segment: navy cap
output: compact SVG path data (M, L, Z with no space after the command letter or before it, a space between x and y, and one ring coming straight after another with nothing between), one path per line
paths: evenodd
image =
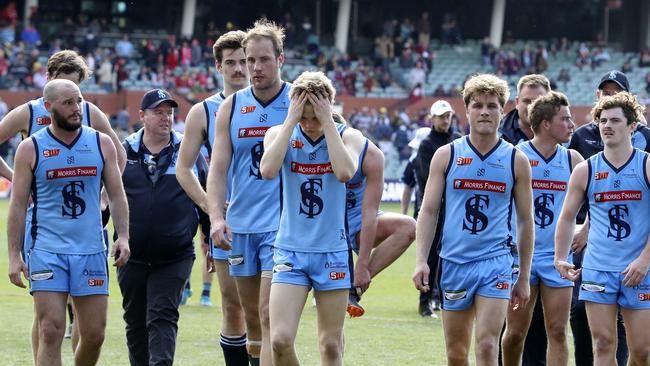
M602 89L604 83L609 82L613 82L620 86L624 91L629 92L629 82L627 76L623 73L617 70L612 70L603 75L597 89Z
M155 108L163 102L169 101L174 108L178 108L177 102L173 99L169 93L163 90L159 89L153 89L144 94L141 103L140 110L151 109Z

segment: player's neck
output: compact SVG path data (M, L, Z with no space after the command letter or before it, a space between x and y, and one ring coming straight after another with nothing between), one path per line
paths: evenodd
M482 154L486 154L492 150L495 146L498 143L499 139L498 135L494 134L472 134L470 130L469 138L472 145Z
M273 85L268 88L262 90L258 89L253 86L253 90L255 97L264 103L266 103L278 94L282 86L282 80L279 78L277 78Z
M630 157L634 149L630 141L625 141L618 145L609 146L605 145L604 150L604 156L610 163L616 167L619 167L626 163Z
M551 138L539 135L535 135L532 140L529 140L534 147L543 157L547 159L551 157L557 150L558 142Z
M73 131L66 130L58 127L53 123L48 127L51 133L59 140L67 144L71 144L77 137L81 131L81 127Z
M146 129L143 134L142 141L145 146L146 146L147 150L153 154L159 153L163 148L169 144L171 137L168 133L167 135L148 134Z

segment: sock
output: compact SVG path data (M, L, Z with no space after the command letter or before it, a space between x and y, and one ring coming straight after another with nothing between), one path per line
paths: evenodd
M250 354L248 354L248 358L249 360L250 366L259 366L260 364L260 359L259 357L255 357Z
M205 296L210 297L211 285L211 283L206 283L208 282L204 283L203 284L203 288L201 296Z
M73 309L71 304L67 304L68 315L70 320L70 323L71 325L74 320L74 314Z
M246 347L247 339L246 334L239 336L229 337L222 334L220 336L220 344L223 351L226 366L248 366L248 355Z

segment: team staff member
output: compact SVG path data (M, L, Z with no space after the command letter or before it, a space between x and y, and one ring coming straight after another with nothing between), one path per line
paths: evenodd
M415 199L421 203L429 174L430 164L434 154L439 148L462 136L460 133L451 130L451 119L454 113L452 106L447 101L439 100L432 104L429 116L432 126L431 130L419 145L414 162L415 178L419 188L418 193L420 197ZM440 309L440 301L438 285L436 278L439 278L439 265L438 245L440 238L440 231L438 230L434 236L432 246L427 259L427 263L430 269L429 282L432 286L431 291L426 292L420 291L419 312L421 316L431 316L436 315L432 312ZM441 226L440 220L437 227Z
M313 288L317 306L320 360L322 365L342 365L342 336L348 290L350 286L350 253L348 249L345 218L346 190L345 183L354 175L364 139L360 132L335 122L332 112L335 90L330 80L322 72L304 72L295 80L291 95L290 110L283 124L270 129L264 140L266 150L261 162L261 171L265 179L275 179L280 171L284 188L280 226L275 243L273 280L270 300L271 340L273 348L273 360L275 365L292 366L299 365L294 344L299 322L309 290Z
M217 112L224 99L248 85L248 71L246 67L246 57L242 45L245 33L241 31L231 31L218 38L213 47L216 69L223 76L224 90L193 106L186 119L184 137L181 145L176 173L179 183L201 210L208 212L207 196L197 177L192 171L200 152L205 148L208 160L211 155L215 139L215 121ZM217 248L208 236L208 252L206 259L209 267L216 272L221 294L222 328L221 326L220 342L226 365L231 366L248 365L248 354L246 348L246 331L243 311L238 298L235 282L228 272L228 252Z
M39 332L36 365L61 365L61 344L64 336L67 298L71 295L76 309L76 321L79 332L79 342L75 350L75 365L96 365L104 338L107 313L108 278L107 254L103 238L100 202L100 186L104 184L114 216L117 238L112 250L116 266L123 266L129 258L128 233L128 210L123 188L119 178L115 148L107 136L82 125L82 98L78 86L69 80L53 80L44 87L45 108L51 113L52 123L20 144L16 153L14 183L8 218L9 276L12 283L20 287L25 287L20 277L21 272L29 280ZM27 265L20 255L25 236L25 218L30 192L34 203L31 220L30 241L30 252Z
M130 243L132 254L130 261L117 271L118 279L123 297L124 319L126 323L126 335L131 365L169 365L173 363L181 294L183 287L190 275L194 257L193 239L198 225L198 214L193 202L182 189L175 176L175 168L182 136L172 130L173 112L179 106L165 90L155 89L147 92L142 98L139 114L144 127L125 139L124 146L127 152L127 164L122 178L130 208Z
M625 91L611 96L602 97L592 110L593 120L598 122L604 150L578 165L571 176L568 192L557 227L555 238L555 266L563 277L573 280L582 277L579 296L585 303L594 349L594 365L616 365L617 316L619 308L624 320L629 354L629 365L648 365L650 361L650 304L648 300L650 287L648 268L650 264L650 227L646 221L650 213L650 160L647 153L633 147L631 137L644 110L633 96ZM588 239L581 270L568 262L566 255L570 247L575 225L575 218L579 209L586 200L588 205L590 221Z
M440 287L442 294L442 313L448 364L467 364L474 320L476 319L476 364L495 365L498 358L499 334L503 326L509 301L514 308L525 307L529 297L529 280L533 238L531 174L529 164L524 154L498 137L497 131L509 93L507 83L493 75L480 74L468 80L462 93L470 126L470 134L442 147L434 154L417 225L416 240L416 264L413 280L418 290L430 291L429 270L426 260L433 241L439 214L444 213L441 244L442 272ZM513 285L512 278L511 236L514 229L519 236L520 276ZM517 228L510 226L513 203L517 213Z

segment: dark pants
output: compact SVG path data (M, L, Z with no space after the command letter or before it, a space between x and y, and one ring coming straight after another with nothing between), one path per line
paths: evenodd
M541 294L538 294L531 321L530 327L525 340L522 361L522 366L544 366L546 363L547 339L544 320L543 309L541 298Z
M182 289L190 275L194 258L190 257L179 261L161 265L148 265L129 262L117 270L117 275L123 298L124 319L126 323L126 334L130 365L173 365L179 314L178 310L180 302Z
M584 301L579 300L579 292L581 285L581 277L576 282L574 287L570 315L570 323L574 340L574 353L576 366L593 366L593 356L591 334L588 323L585 304ZM628 353L625 330L621 314L619 311L617 324L618 342L616 356L618 365L627 365ZM580 254L574 254L574 263L576 267L580 267L584 250Z

